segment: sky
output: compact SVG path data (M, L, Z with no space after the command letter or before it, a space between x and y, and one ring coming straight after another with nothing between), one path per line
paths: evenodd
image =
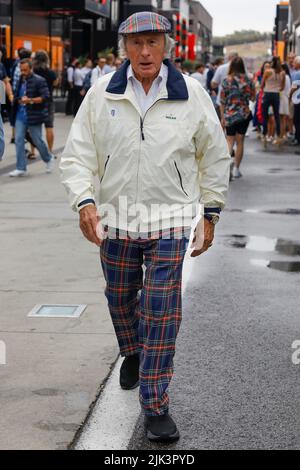
M236 30L249 29L254 29L263 32L271 32L273 29L276 10L276 5L280 2L277 0L199 0L213 18L213 32L214 36L221 36L232 33Z

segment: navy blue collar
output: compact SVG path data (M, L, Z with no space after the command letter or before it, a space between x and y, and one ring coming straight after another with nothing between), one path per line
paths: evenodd
M181 72L178 71L168 58L163 61L168 68L168 78L167 82L168 100L188 100L189 96L186 84ZM126 60L122 65L118 71L116 71L109 83L106 91L113 94L124 94L127 86L127 71L130 61Z

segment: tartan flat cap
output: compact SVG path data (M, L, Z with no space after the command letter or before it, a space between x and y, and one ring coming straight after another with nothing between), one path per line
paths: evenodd
M167 33L171 33L171 25L168 19L163 16L153 12L146 11L144 12L134 13L123 22L121 24L118 31L119 35L124 35L128 34L148 32Z

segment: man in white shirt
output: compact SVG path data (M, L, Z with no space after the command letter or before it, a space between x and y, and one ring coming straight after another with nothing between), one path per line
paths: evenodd
M67 69L67 86L68 94L66 106L66 115L73 115L74 105L74 73L75 67L77 63L77 59L75 57L72 62L69 65Z
M158 77L155 78L147 95L141 82L135 76L131 65L129 65L127 72L127 77L129 81L130 79L142 114L144 116L146 112L152 105L155 101L158 94L164 85L166 86L168 75L168 69L166 65L162 63L159 73Z
M224 80L227 76L229 71L231 61L236 57L238 57L238 55L236 52L232 52L228 55L228 59L227 63L218 67L211 83L211 88L214 89L218 89L218 94L216 103L219 107L221 105L221 101L220 101L222 89L222 84Z
M198 64L195 69L195 73L192 74L191 77L199 81L199 82L206 90L207 70L204 65L205 64Z
M107 65L105 57L101 56L98 61L98 64L93 70L91 78L91 86L93 86L97 80L99 78L113 71L113 69L109 66Z

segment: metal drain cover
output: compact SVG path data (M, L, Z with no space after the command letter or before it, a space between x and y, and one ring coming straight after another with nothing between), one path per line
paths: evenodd
M42 305L37 305L32 309L28 315L28 317L43 317L61 318L65 317L70 318L77 318L83 313L87 306L88 305L58 304L40 304Z

